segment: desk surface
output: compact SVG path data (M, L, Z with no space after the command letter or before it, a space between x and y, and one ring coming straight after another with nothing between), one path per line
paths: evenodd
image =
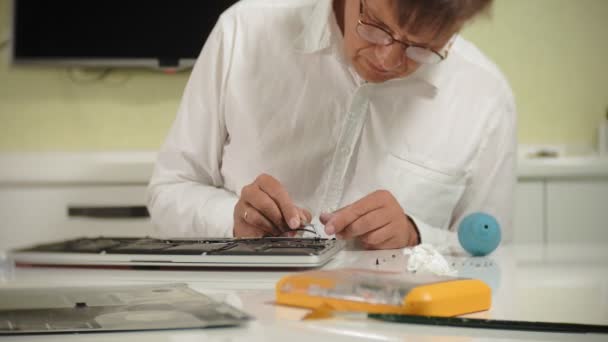
M329 340L333 341L382 340L466 341L473 340L575 340L606 341L606 335L582 335L471 329L398 324L369 320L351 320L337 319L317 321L300 321L306 310L273 305L275 282L290 271L240 270L126 270L59 268L16 268L10 276L0 277L0 287L79 286L102 285L149 284L185 282L192 288L229 303L255 316L256 320L240 328L126 333L106 333L71 335L30 336L3 338L3 341L31 340L126 341L135 338L150 341L227 341L237 340L258 341L278 340L303 341ZM596 324L608 325L608 249L604 244L591 245L533 245L503 246L489 258L468 258L458 253L448 256L462 275L479 278L487 282L493 289L493 306L490 311L472 316L486 318ZM401 250L386 251L343 251L324 268L353 267L398 271L405 269L407 257Z

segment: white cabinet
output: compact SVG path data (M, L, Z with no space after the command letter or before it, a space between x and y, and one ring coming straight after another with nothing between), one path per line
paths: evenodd
M608 178L601 177L591 178L559 178L547 177L542 179L532 180L520 180L517 185L516 192L516 203L514 213L514 243L542 242L564 242L568 243L587 242L608 243Z
M155 235L149 218L115 218L73 217L68 215L68 207L131 206L144 206L146 184L150 178L155 157L155 152L134 152L62 153L0 154L0 250L32 244L81 236L111 235L118 236L136 236ZM518 161L518 176L513 231L505 235L505 239L512 238L515 243L562 242L608 242L608 158L550 158L546 159L523 159Z
M608 178L600 179L554 180L547 182L547 242L608 242Z
M544 204L544 200L545 182L541 180L531 180L527 181L522 181L518 182L515 193L514 224L513 243L539 243L543 242L545 233L545 222L544 217L545 213Z
M0 250L63 239L85 236L111 235L116 236L144 236L154 234L149 218L145 217L101 218L82 215L74 217L67 214L70 207L82 211L87 208L135 206L145 206L145 185L37 185L20 185L0 186Z
M0 250L63 239L85 236L139 236L154 235L154 230L149 218L136 217L106 218L79 216L73 217L68 214L69 208L78 209L89 207L144 207L146 184L132 185L109 184L91 185L68 185L64 184L50 185L32 184L34 185L20 185L0 186ZM516 189L516 201L514 212L513 242L520 243L565 242L608 242L608 179L546 179L525 179L518 182Z

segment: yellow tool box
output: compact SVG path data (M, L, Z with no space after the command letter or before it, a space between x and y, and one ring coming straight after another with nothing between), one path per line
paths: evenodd
M278 304L315 309L323 308L343 312L387 313L447 317L488 310L491 306L491 288L481 280L439 276L415 273L399 273L357 269L335 269L303 272L285 276L276 284L276 300Z

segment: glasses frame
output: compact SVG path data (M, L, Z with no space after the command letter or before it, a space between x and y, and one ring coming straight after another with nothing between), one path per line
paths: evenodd
M404 57L412 59L407 54L407 48L414 47L426 50L431 52L438 56L440 59L437 63L426 63L415 61L422 64L435 64L440 62L444 60L448 57L449 49L451 43L450 41L449 47L445 49L445 53L443 54L432 48L426 46L404 41L394 38L393 33L378 25L370 22L366 22L363 18L364 14L363 9L363 0L360 0L359 17L357 27L362 26L369 26L380 30L385 33L390 40L387 44L383 44L370 41L362 36L357 29L357 34L363 39L373 44L385 46L389 46L395 43L401 44L404 48Z

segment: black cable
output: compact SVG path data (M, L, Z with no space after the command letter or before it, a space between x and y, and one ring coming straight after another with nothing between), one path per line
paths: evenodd
M80 69L73 67L67 68L67 72L69 79L75 83L84 84L94 83L95 82L104 80L113 70L112 68L106 68L102 69L96 74L89 78L80 78L75 75L75 71Z
M602 325L580 324L569 323L547 322L520 321L504 320L482 319L455 317L446 317L424 316L393 314L368 314L369 318L396 323L400 323L430 325L472 328L492 329L513 330L547 332L576 333L600 333L604 334L608 333L608 325Z
M318 235L318 234L315 230L311 229L303 228L296 228L298 229L293 229L290 231L297 231L295 232L300 231L309 232L315 234L317 237Z

